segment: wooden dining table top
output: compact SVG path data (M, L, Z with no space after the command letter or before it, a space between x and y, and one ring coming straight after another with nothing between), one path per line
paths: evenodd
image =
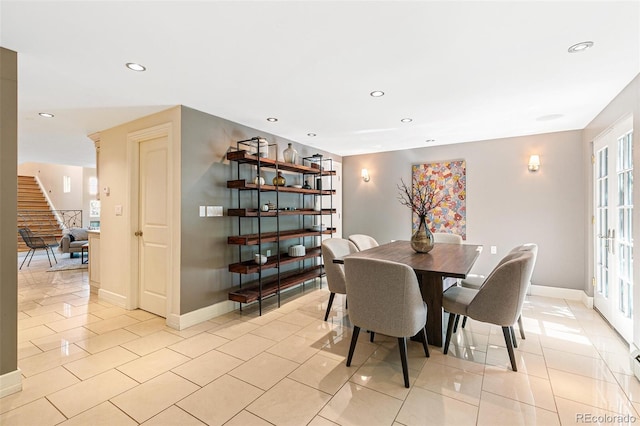
M355 257L394 261L405 264L413 268L417 273L424 274L430 273L455 278L465 278L471 269L482 250L482 245L437 243L429 253L418 253L413 250L409 241L396 241L351 254L344 257ZM344 258L337 258L335 263L344 263Z

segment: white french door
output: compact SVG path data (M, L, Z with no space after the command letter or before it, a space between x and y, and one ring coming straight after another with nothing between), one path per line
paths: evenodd
M595 273L594 306L629 343L633 339L633 223L632 219L633 207L633 160L632 117L618 123L606 133L598 137L594 142L594 207L595 217L594 240L594 258Z

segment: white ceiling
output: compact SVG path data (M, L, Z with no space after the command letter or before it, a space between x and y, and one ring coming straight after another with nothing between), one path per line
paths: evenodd
M427 139L435 139L434 145L584 128L640 71L640 1L513 1L509 2L411 1L232 1L20 1L0 0L0 45L19 53L19 163L30 161L94 166L93 144L86 135L179 104L341 155L428 146ZM595 47L579 54L566 53L569 46L590 39ZM137 73L124 68L125 62L137 62L147 66L147 72ZM385 97L372 98L370 91L383 90ZM54 119L38 117L39 112L53 112ZM277 123L266 122L266 117L278 117ZM413 119L412 123L400 123L405 116Z

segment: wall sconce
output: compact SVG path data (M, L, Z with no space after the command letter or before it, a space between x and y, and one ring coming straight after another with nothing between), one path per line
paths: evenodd
M367 169L365 168L363 168L361 172L361 176L364 182L368 182L370 181L370 177Z
M529 161L528 166L528 170L531 172L535 172L539 170L540 164L540 160L539 155L531 155Z

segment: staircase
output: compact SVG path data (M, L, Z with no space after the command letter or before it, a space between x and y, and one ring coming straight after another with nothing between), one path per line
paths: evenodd
M34 234L44 236L54 236L56 241L60 240L62 233L58 222L36 180L33 176L18 176L18 186L17 207L18 211L17 224L18 228L23 227L29 227ZM18 243L18 251L27 251L29 250L22 239L17 233ZM54 238L50 238L46 241L54 240Z

